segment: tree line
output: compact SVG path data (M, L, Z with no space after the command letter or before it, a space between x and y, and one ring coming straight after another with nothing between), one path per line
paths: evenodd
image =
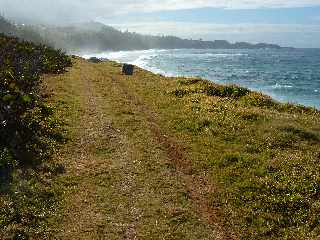
M243 42L231 43L225 40L206 41L200 40L183 39L173 36L159 36L145 35L133 32L121 31L101 23L93 22L75 24L67 26L62 26L58 27L37 25L15 25L0 17L0 31L6 34L10 34L26 40L38 43L44 43L53 47L65 50L70 53L89 52L98 52L110 50L118 51L121 50L134 50L157 49L180 49L184 48L189 49L246 49L273 48L280 48L280 46L273 44L268 44L264 43L254 44Z

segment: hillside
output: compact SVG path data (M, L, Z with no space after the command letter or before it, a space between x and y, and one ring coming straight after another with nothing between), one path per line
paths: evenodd
M203 49L238 49L281 48L278 45L262 43L256 44L252 44L244 42L238 42L233 44L223 40L207 41L183 39L173 36L158 36L144 35L136 33L119 31L112 27L96 22L81 23L65 26L56 27L40 25L29 25L13 24L0 16L0 33L15 36L25 40L37 43L44 43L48 45L53 46L58 49L62 49L70 53L93 52L98 52L110 50L118 51L119 50L133 50L156 49L180 49L184 48Z
M7 34L11 34L15 32L16 30L15 26L8 21L4 18L0 16L0 28L2 33Z
M40 33L34 29L34 27L30 25L20 25L14 24L7 20L3 17L0 14L0 34L4 34L10 36L17 37L24 40L33 42L38 44L43 43L41 44L47 43L40 35Z
M315 240L320 234L320 206L319 202L320 186L319 172L320 148L320 111L296 105L278 103L267 96L236 86L222 86L197 78L168 78L137 68L133 76L121 75L121 64L109 61L95 64L78 57L71 58L60 52L42 45L37 45L0 35L0 221L0 239L276 239L292 239Z
M53 220L55 229L63 229L57 235L63 239L71 239L75 237L96 239L101 238L155 239L169 237L173 239L285 239L315 239L320 234L318 197L319 189L318 168L320 139L320 113L314 109L277 103L268 97L242 88L216 85L200 79L167 78L138 69L133 77L121 76L121 65L111 62L91 64L82 59L75 59L74 67L67 75L49 78L45 81L53 95L52 104L59 104L59 118L66 120L72 139L59 155L60 162L66 166L66 175L60 180L66 195L59 220Z
M40 33L55 44L55 47L65 49L72 52L85 52L113 50L132 50L155 49L179 49L184 48L207 49L224 49L255 48L281 48L278 45L261 43L259 44L252 44L243 42L232 44L224 40L208 41L183 39L172 36L157 36L145 35L129 32L122 32L111 27L97 22L91 22L87 23L81 23L64 27L53 27L41 28Z
M56 152L52 160L55 166L64 166L63 171L54 171L41 177L52 194L47 196L49 202L55 199L56 203L41 219L40 224L23 230L26 235L37 232L37 238L80 239L283 239L315 239L320 234L318 197L320 187L318 178L320 149L320 113L314 109L278 103L266 96L235 86L219 86L200 79L168 78L137 68L133 77L122 76L121 65L113 62L94 64L76 57L69 72L62 75L44 77L50 105L55 106L55 117L64 121L69 140L66 145Z

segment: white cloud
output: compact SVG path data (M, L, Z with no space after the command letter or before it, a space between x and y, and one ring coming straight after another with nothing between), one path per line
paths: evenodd
M53 1L49 0L0 0L1 13L9 17L24 17L35 18L38 20L48 20L61 21L65 19L78 21L82 19L86 20L104 16L109 17L119 14L135 12L149 12L165 10L171 10L188 9L208 7L221 8L229 8L234 9L245 8L249 9L256 8L273 8L298 7L320 5L320 0L234 0L150 0L119 0L115 1L101 0L57 0Z
M145 13L157 11L191 9L209 7L217 8L238 9L277 8L285 8L315 6L320 6L320 0L118 0L116 1L104 0L5 0L0 0L0 13L14 20L20 19L20 21L31 20L38 22L60 24L58 23L75 22L102 19L108 19L110 22L117 15L116 19L122 19L123 25L116 25L116 27L133 31L150 34L160 34L177 35L184 38L225 39L232 41L260 41L282 43L286 45L291 42L295 46L319 46L318 41L320 37L318 25L308 25L260 24L235 24L193 23L186 19L184 23L180 22L134 23L128 23L125 16L127 13L137 15L141 12ZM314 23L319 23L319 18L310 16Z
M154 0L138 1L130 3L127 7L128 10L133 9L146 12L151 11L167 10L188 9L208 7L218 8L239 9L244 9L267 8L279 8L298 7L302 7L320 5L320 0L264 0L265 1L257 0L201 0L161 0L163 1ZM126 2L131 2L130 0Z
M313 25L291 24L255 24L251 23L241 24L222 24L204 23L182 22L139 22L135 23L110 24L119 29L123 30L127 30L147 34L156 34L154 35L162 34L171 35L190 36L190 32L194 35L206 35L215 33L219 34L221 33L240 34L247 33L245 34L256 33L320 33L320 25Z
M280 24L254 24L250 23L244 24L221 24L182 22L151 22L149 23L133 23L111 24L113 26L119 29L124 30L134 31L139 33L159 35L173 35L185 38L201 39L209 40L224 39L233 42L245 41L254 43L265 42L279 44L283 46L306 47L320 47L318 39L320 38L320 25Z

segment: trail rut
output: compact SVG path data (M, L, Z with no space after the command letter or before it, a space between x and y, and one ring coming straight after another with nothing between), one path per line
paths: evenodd
M119 74L119 69L115 66L112 73L94 64L89 64L83 60L78 60L69 75L57 77L51 81L56 101L64 100L70 109L61 109L62 115L70 117L68 128L71 133L71 140L57 157L66 167L67 172L61 179L65 186L64 202L59 219L60 223L56 227L54 236L58 239L237 239L224 228L219 209L215 207L208 196L214 194L216 190L214 185L208 179L205 174L195 173L190 160L182 145L172 136L161 127L157 120L157 114L133 92L128 89L125 84L126 79Z

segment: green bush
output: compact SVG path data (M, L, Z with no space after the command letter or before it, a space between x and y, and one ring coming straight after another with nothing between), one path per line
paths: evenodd
M185 96L190 94L190 91L183 89L177 89L173 91L172 94L179 98L183 98Z
M203 81L204 80L196 78L194 79L190 79L180 80L177 82L181 85L188 85L186 86L190 85L193 85Z
M226 86L218 85L220 86L210 85L205 88L205 91L208 96L212 96L227 97L238 98L246 95L250 92L248 89L236 86L234 85Z
M48 106L44 103L40 88L41 84L40 75L46 73L60 73L64 71L66 67L71 66L71 59L61 52L42 45L36 45L30 42L20 41L16 38L0 35L0 159L1 167L10 163L9 159L15 159L18 164L30 163L43 158L48 155L54 141L53 137L57 135L55 128L49 125L52 112Z

